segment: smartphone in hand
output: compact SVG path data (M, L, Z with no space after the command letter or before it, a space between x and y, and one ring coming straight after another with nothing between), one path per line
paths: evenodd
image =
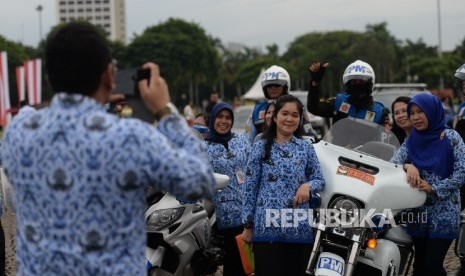
M138 82L141 80L146 79L150 81L150 70L141 68L130 68L128 69L118 69L116 76L116 86L115 93L124 93L126 100L126 105L125 107L127 111L126 113L127 117L137 118L148 123L152 124L155 120L155 118L151 111L147 109L144 103L141 98L139 89L138 88Z

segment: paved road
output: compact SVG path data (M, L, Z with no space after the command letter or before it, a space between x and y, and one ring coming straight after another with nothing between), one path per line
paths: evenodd
M16 225L14 216L8 212L4 208L3 213L1 220L5 236L5 245L6 261L5 265L6 269L6 275L16 275L15 270L16 272L15 249L15 233Z
M458 258L455 254L454 251L454 247L455 243L453 243L451 247L450 247L444 263L447 273L447 275L451 276L455 276L460 266L460 263ZM412 268L410 268L409 276L410 275L412 275Z
M445 264L446 269L448 273L448 275L454 276L458 270L460 266L460 263L457 256L456 256L454 252L454 249L455 241L450 248L446 257Z
M15 275L16 268L15 257L15 241L14 243L15 231L16 225L14 216L4 210L3 214L4 214L1 220L4 228L6 243L6 275ZM453 251L453 244L449 250L445 262L445 266L449 276L455 276L456 272L460 266L458 259L455 255ZM214 276L222 276L221 268ZM411 268L409 275L412 275Z

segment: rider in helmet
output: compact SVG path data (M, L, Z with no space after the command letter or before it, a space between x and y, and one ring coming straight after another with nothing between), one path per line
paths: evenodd
M265 70L261 80L261 84L266 100L256 103L252 114L247 123L246 130L250 143L252 144L256 135L262 132L264 127L266 110L268 105L268 101L274 101L282 95L289 93L291 84L290 79L289 73L284 68L274 65Z
M386 110L382 104L373 100L372 93L375 81L375 74L372 67L367 63L360 60L356 60L345 69L343 76L343 82L347 91L338 93L335 98L320 102L320 90L319 86L328 64L322 64L318 62L311 64L309 68L311 80L308 96L308 110L315 115L329 118L333 118L333 123L342 118L351 117L363 119L383 125L387 114Z
M463 140L465 141L465 101L463 101L458 108L457 117L457 121L455 126L455 130L459 133ZM465 96L465 64L457 69L454 75L459 81L462 87L462 95ZM461 202L461 210L465 209L465 185L462 185L460 190ZM461 257L460 262L460 267L456 275L465 275L465 259Z
M262 89L266 99L266 100L256 103L253 111L247 122L246 131L250 143L252 144L258 134L263 132L265 128L265 118L267 107L270 102L275 102L281 95L289 94L291 83L289 73L282 67L274 65L265 70L261 80ZM314 141L316 141L316 135L312 127L307 111L305 109L302 122L302 127L304 132L304 136L309 138Z
M465 96L465 64L462 65L462 66L457 69L454 75L462 84L462 95ZM465 102L464 100L458 108L457 117L457 121L459 121L463 119L465 119Z

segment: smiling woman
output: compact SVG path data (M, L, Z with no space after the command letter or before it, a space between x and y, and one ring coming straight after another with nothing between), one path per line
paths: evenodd
M300 116L302 112L302 107L298 105L295 101L294 103L290 102L284 104L277 114L273 114L272 121L274 120L276 123L276 132L277 130L276 142L281 143L288 142L300 126Z
M208 135L205 140L211 142L226 144L233 138L233 134L231 131L232 126L234 122L234 116L232 108L228 103L221 102L213 106L209 121L209 127L210 131Z
M396 136L400 144L402 144L407 136L408 136L412 127L411 123L408 116L407 110L407 106L411 99L410 97L400 96L394 100L391 106L392 114L392 126L391 130Z
M214 128L217 133L222 134L227 134L231 129L233 122L233 114L231 113L227 110L223 110L219 112L219 113L214 119Z
M402 164L407 174L407 180L413 188L426 192L428 197L424 205L418 208L419 212L427 213L427 223L408 223L407 228L409 233L413 238L415 250L413 275L447 275L443 263L452 241L458 237L460 220L459 190L465 179L465 146L459 134L446 126L444 109L438 97L424 93L413 97L407 106L407 113L413 126L408 137L390 161L398 164Z
M216 192L213 200L215 205L217 221L217 226L224 238L224 252L225 250L223 275L240 276L245 275L243 270L239 253L236 243L235 237L242 232L241 221L242 196L244 187L243 183L244 181L245 167L250 146L245 135L241 134L235 134L231 131L234 121L234 116L232 106L224 102L220 102L213 107L209 123L210 132L206 138L207 153L213 168L215 172L228 175L231 180L230 184L223 190Z
M270 219L269 214L285 209L304 213L309 211L310 207L308 202L311 194L320 192L324 186L324 181L318 160L311 142L301 139L302 129L300 122L304 108L299 99L291 95L283 95L277 99L270 126L264 131L262 137L254 142L247 165L244 189L242 215L242 222L245 228L242 235L243 240L247 242L253 242L255 267L255 275L305 275L305 270L312 246L313 240L312 230L308 220L300 221L291 227L275 224L270 227Z

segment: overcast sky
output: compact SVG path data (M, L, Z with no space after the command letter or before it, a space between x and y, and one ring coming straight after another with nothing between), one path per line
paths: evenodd
M409 39L415 42L420 38L430 46L438 45L438 0L269 0L126 0L127 32L128 42L132 39L134 33L141 34L146 27L166 21L170 17L179 18L199 24L209 35L219 38L225 44L230 42L241 43L249 47L261 47L276 43L282 53L295 38L306 33L342 30L365 31L365 25L387 22L387 28L393 36L402 40ZM55 0L0 0L0 34L10 40L36 47L39 40L39 13L35 10L39 4L43 6L42 17L42 32L44 37L57 22ZM442 44L442 50L452 50L465 39L465 0L440 0Z

